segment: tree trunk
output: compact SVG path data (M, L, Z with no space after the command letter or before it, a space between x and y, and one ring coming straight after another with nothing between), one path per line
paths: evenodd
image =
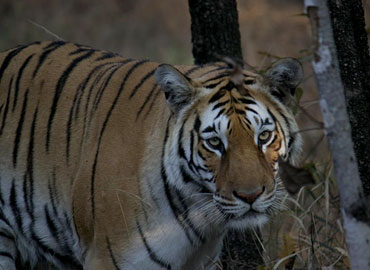
M236 0L189 0L189 8L191 16L191 26L193 50L193 56L195 60L195 64L204 64L212 62L220 61L221 57L227 56L239 60L243 60L242 53L237 10ZM241 233L232 231L228 234L224 242L224 247L221 258L222 264L224 270L239 270L256 269L256 265L263 265L263 260L261 254L262 248L253 233Z
M320 103L324 121L326 134L331 152L341 201L341 209L346 236L347 247L349 251L352 270L370 270L370 212L368 208L368 203L364 197L363 189L359 174L356 158L351 137L351 128L346 108L346 103L344 95L344 88L341 78L332 26L328 8L327 1L317 0L306 0L305 2L311 22L314 45L314 59L312 63L320 95Z
M348 112L352 130L352 138L356 155L358 162L359 170L364 189L365 195L370 195L370 123L370 58L366 32L365 28L364 13L361 0L353 0L349 1L341 0L328 0L328 6L330 13L335 43L336 45L341 77L344 88Z
M212 62L219 61L220 57L227 56L242 60L241 38L240 37L237 8L235 0L189 0L189 6L191 17L191 26L193 50L193 56L195 60L195 64L204 64Z

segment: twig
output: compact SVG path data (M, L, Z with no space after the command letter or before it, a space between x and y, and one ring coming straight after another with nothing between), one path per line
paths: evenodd
M47 29L47 28L31 20L28 20L28 22L41 29L47 33L48 34L52 36L58 40L64 41L65 40L61 38L61 37Z

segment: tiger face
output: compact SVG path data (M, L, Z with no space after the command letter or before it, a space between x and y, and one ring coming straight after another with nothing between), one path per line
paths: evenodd
M171 177L173 186L188 191L188 196L195 192L202 192L208 199L205 208L213 214L212 222L231 228L242 229L263 224L274 211L279 208L285 194L278 175L279 165L279 158L294 163L299 152L301 141L293 116L286 108L287 93L280 87L285 87L291 95L303 76L299 62L292 59L285 59L276 64L270 69L265 77L242 71L240 83L236 82L232 70L217 81L192 81L170 66L160 66L156 73L157 82L161 85L173 114L175 125L170 135L172 143L167 154L167 161L173 164L178 156L178 167L171 166L172 174L179 177Z

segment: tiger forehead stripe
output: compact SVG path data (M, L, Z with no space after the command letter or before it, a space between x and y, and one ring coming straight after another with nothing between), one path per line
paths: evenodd
M219 76L212 77L203 82L202 82L205 86L205 87L209 88L209 86L206 86L207 83L212 81L216 80L222 79L229 76L230 74L229 72L225 72L218 75ZM220 80L219 84L220 83L223 81L221 80Z
M209 104L215 102L223 97L226 93L227 92L223 89L218 90L211 98L210 97Z

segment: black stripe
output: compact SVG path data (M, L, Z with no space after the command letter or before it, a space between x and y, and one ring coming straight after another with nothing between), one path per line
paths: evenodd
M212 109L212 111L216 110L218 108L228 103L230 101L228 100L227 100L223 102L220 102L215 105L214 106Z
M4 202L3 194L1 188L1 176L0 179L0 201L1 205L4 205L5 201Z
M15 49L9 52L8 54L3 61L1 66L0 69L0 82L2 79L2 75L3 77L4 72L10 63L13 58L14 57L29 46L32 45L31 43L30 45L22 46Z
M183 133L185 124L188 118L186 118L183 123L181 127L179 132L178 145L178 153L181 159L182 158L184 159L187 160L183 146L182 147Z
M273 143L276 141L277 137L276 133L273 139L269 145L275 144Z
M212 89L218 87L221 83L222 85L223 81L219 81L216 83L210 84L206 86L203 86L209 89Z
M114 255L111 247L110 241L108 237L106 237L107 246L110 254L111 259L116 270L120 270L120 267L119 267Z
M91 97L95 89L97 89L99 84L101 80L107 72L115 67L114 64L106 69L99 71L100 72L96 75L94 80L90 86L85 104L85 108L84 125L84 133L82 134L85 134L85 130L87 122L86 120L88 115L90 102ZM92 111L90 109L90 117L91 115Z
M135 63L127 72L125 77L122 82L114 100L109 110L103 123L103 125L99 136L98 143L92 170L91 183L90 189L91 201L92 212L93 220L95 220L95 183L96 169L99 151L100 151L100 147L103 135L111 115L123 91L126 82L134 70L145 63L149 61L147 60L143 60Z
M80 102L82 98L83 93L87 84L94 73L98 70L107 65L112 64L110 63L106 63L100 65L96 67L91 71L83 82L81 82L76 92L71 108L69 112L69 115L66 127L66 160L68 165L69 163L70 151L71 131L72 127L73 114L75 111L75 119L76 121L79 112ZM103 72L104 74L110 69L115 67L111 66ZM90 92L88 97L89 101L90 97ZM88 100L87 102L87 108L89 102ZM91 86L91 91L93 88L93 86Z
M25 117L28 99L29 89L27 89L25 95L23 103L22 108L20 119L19 119L17 128L14 141L13 156L13 167L16 168L17 163L17 159L19 147L20 139L22 134L22 130Z
M130 100L134 95L135 95L138 90L145 82L146 81L152 76L153 76L154 72L155 72L156 68L155 69L145 75L141 80L134 88L129 97Z
M277 120L274 114L273 115L269 108L267 108L268 113L270 114L273 119L274 122L277 122Z
M69 164L70 146L71 130L72 126L73 114L74 111L77 111L76 108L78 97L80 96L82 87L83 84L81 83L76 91L73 102L72 103L71 109L70 109L67 123L66 128L67 126L66 133L66 158L67 164ZM77 116L77 113L76 114Z
M194 150L194 133L192 130L190 133L190 159L189 163L192 164L194 164L193 160Z
M159 90L161 88L158 88L158 91L157 91L152 100L150 105L149 106L149 107L143 118L146 119L146 118L149 114L151 112L152 108L155 103L156 100L162 92L162 91Z
M71 220L69 216L65 210L64 212L63 217L64 223L65 221L65 226L67 230L67 232L68 230L70 234L73 235L73 231L74 232L72 228ZM76 227L74 227L76 232L77 232ZM73 225L75 225L74 223Z
M201 147L206 151L209 153L214 154L214 152L210 150L206 147L205 148L204 144L201 144Z
M180 171L182 178L185 183L190 183L190 182L195 185L199 188L203 188L203 186L202 186L191 177L193 176L190 176L182 164L180 166Z
M30 187L30 192L29 196L30 208L32 213L31 215L32 223L34 220L34 197L33 199L34 193L34 173L33 169L34 149L34 143L35 131L38 113L38 108L36 108L33 119L30 133L30 137L28 149L27 160L27 166L26 173L27 177Z
M217 67L208 71L204 73L202 73L200 77L202 77L208 74L218 71L227 69L231 69L227 66L217 66Z
M286 146L287 146L285 133L280 123L277 121L276 123L280 128L283 136L281 137L283 137L282 140L281 139L279 149L281 146L282 142L281 142L283 139Z
M288 119L283 113L279 112L279 113L282 117L286 123L288 130L290 130L291 129L289 120ZM272 113L270 112L269 112L270 114Z
M252 126L252 124L250 120L245 116L243 117L238 117L238 120L242 127L244 123L248 125L247 126L249 125Z
M202 68L204 67L201 66L195 66L193 67L184 73L184 75L188 76L192 73L193 73Z
M15 183L15 179L13 179L11 188L10 193L9 201L12 212L17 224L19 229L22 233L23 235L23 223L21 215L21 212L18 205L17 198L18 198Z
M201 127L201 122L198 115L197 116L194 123L194 130L198 133L199 133L200 125Z
M219 90L210 98L209 103L212 103L219 100L220 99L226 94L226 91L222 90Z
M225 108L222 108L218 113L215 118L214 120L218 119L225 111Z
M248 78L250 79L246 78L248 79L244 79L244 84L246 85L250 85L255 83L255 79Z
M252 100L245 98L239 98L238 101L243 103L245 104L252 105L256 105L256 102Z
M206 159L203 155L199 149L198 150L198 154L200 158L204 161L206 161Z
M183 208L183 214L182 212L183 218L184 220L187 225L193 232L201 243L204 243L205 239L204 238L201 234L196 228L193 223L189 220L188 215L189 214L188 207L185 203L185 200L183 196L180 191L181 190L176 189L175 191L179 201L181 204Z
M70 56L76 55L80 53L88 51L92 51L95 52L95 50L88 47L84 47L84 48L81 47L79 48L78 49L74 51L69 53Z
M14 261L14 260L13 256L9 253L5 251L0 251L0 256L6 257Z
M161 175L164 186L166 196L168 200L171 209L179 224L183 227L183 225L179 219L178 212L179 214L179 210L174 203L171 193L170 188L168 183L168 179L164 163L164 159L166 146L168 139L169 133L169 129L171 117L170 117L167 122L167 126L166 128L164 140L162 148Z
M9 240L13 240L14 242L14 237L8 234L1 231L0 232L0 237L1 237L5 238Z
M210 88L207 86L205 86L205 84L211 81L226 78L224 77L230 76L230 73L229 72L226 72L222 73L215 77L210 78L203 82L204 87Z
M77 91L76 92L75 96L71 110L72 112L74 109L74 119L76 120L78 116L80 108L81 100L86 87L92 76L95 72L107 65L115 64L110 62L108 62L110 63L105 63L97 66L92 70L90 72L83 82L80 85Z
M28 177L26 172L23 176L23 197L26 208L27 214L28 212L30 216L32 216L31 205L29 198L28 181Z
M235 84L233 82L229 81L228 84L221 88L226 90L229 91L230 91L236 88Z
M35 55L33 54L26 59L19 70L17 78L16 77L15 90L14 94L13 105L12 111L13 113L17 104L19 91L19 87L20 83L24 70L33 56Z
M163 268L169 270L171 270L171 265L168 263L163 262L154 252L149 246L146 239L144 235L141 227L138 221L136 220L137 227L140 235L150 258L150 259Z
M63 73L61 77L59 78L55 92L52 105L50 109L50 113L48 123L46 141L46 150L49 151L50 138L53 121L57 108L58 103L60 96L61 95L65 84L70 74L77 65L84 60L90 58L94 51L88 51L88 52L77 58L73 60L71 64L68 67Z
M231 121L228 119L227 129L229 129L231 125Z
M183 165L180 166L180 171L182 178L185 183L188 183L194 181L193 179L187 172Z
M63 235L63 232L60 228L59 230L55 220L55 219L59 220L59 218L57 217L53 217L52 219L49 209L45 203L44 210L44 211L46 219L46 223L48 228L50 232L50 236L53 237L58 246L63 248L64 253L68 254L69 257L73 257L73 252L69 246L68 245L68 241L63 237L60 240L60 236L64 236ZM62 232L62 235L59 233Z
M72 114L74 114L74 120L77 120L79 114L81 101L85 91L87 85L90 80L95 72L104 67L108 65L113 65L103 72L104 73L110 69L114 68L114 64L125 64L132 60L128 59L121 62L112 62L101 64L97 66L90 72L77 91L71 108L70 113L67 124L67 133L66 154L67 162L69 162L70 136L71 129L72 123ZM89 103L89 101L97 79L101 77L100 73L95 79L89 91L85 107L85 119L83 122L84 127L83 128L83 134L85 134L86 127L87 123L86 119ZM83 136L81 136L81 144L83 141Z
M81 264L72 256L68 256L60 254L60 253L43 243L39 236L38 237L32 228L32 238L37 244L41 249L43 253L47 254L52 258L58 260L61 265L67 265L71 266L71 269L82 270L83 268Z
M92 111L90 112L96 111L99 104L103 96L104 91L106 88L108 84L113 76L124 64L123 64L114 68L105 80L103 85L99 88L99 92L98 90L95 97L93 104L94 102L94 107Z
M96 59L96 61L99 61L111 58L118 56L120 55L114 53L108 52L104 52L104 54Z
M234 112L241 115L245 115L247 113L243 110L237 109L233 110L236 111ZM253 111L252 108L251 111ZM248 108L247 109L248 111Z
M203 130L202 133L205 133L216 132L215 127L213 126L209 126Z
M288 143L288 149L289 151L292 145L295 140L295 137L292 136L288 138L290 138L290 139Z
M45 60L46 60L48 55L62 46L66 44L64 41L57 41L50 43L47 47L43 48L44 52L40 55L38 63L33 73L33 77L34 79L38 72L38 71L43 64Z
M225 113L225 115L230 116L234 111L234 107L230 107Z
M79 114L81 102L83 96L87 85L90 80L95 72L108 65L113 65L106 70L108 70L114 67L115 62L111 62L107 63L101 64L97 66L92 70L90 72L79 88L76 92L76 96L75 97L76 103L74 100L71 111L75 110L74 111L74 119L77 120ZM97 80L100 79L101 75L99 74L95 79L93 83L90 87L90 91L89 91L85 107L85 113L84 130L85 132L86 117L90 99L92 91L93 90ZM105 70L102 72L104 73L107 71Z
M54 168L52 178L49 178L48 181L48 190L52 207L54 215L56 218L60 218L59 217L57 209L56 202L57 197L54 191L55 190L52 186L52 180L55 184L56 177L55 173L55 169Z
M10 227L12 227L12 224L11 226L8 220L5 216L1 208L0 209L0 220L2 221Z
M164 185L165 194L170 207L178 223L183 229L191 245L195 244L185 227L185 223L192 230L196 236L199 236L198 240L203 241L203 238L200 237L200 233L198 233L192 223L184 218L188 215L186 213L183 218L182 216L181 218L182 213L178 206L175 205L174 199L175 199L172 194L171 189L168 182L168 179L166 171L164 164L164 158L166 145L168 140L169 127L170 119L172 118L169 118L166 129L162 152L161 173L162 180ZM185 182L193 178L190 177L188 178L183 178ZM179 200L181 203L183 200L181 197ZM184 168L179 167L181 168L184 172ZM184 219L183 222L180 218ZM190 158L192 159L192 153ZM176 192L177 195L180 192Z
M6 120L7 114L8 114L10 98L11 92L11 88L13 81L14 77L12 77L9 83L7 97L4 111L3 115L2 122L0 130L0 135L2 135L5 126Z
M59 231L56 224L55 223L49 212L49 210L46 204L44 206L44 212L46 219L46 223L48 228L50 232L50 235L55 238L56 242L58 242L58 237Z
M157 84L154 84L152 88L146 98L144 102L141 106L138 112L137 111L136 120L137 120L142 112L145 106L148 102L152 96L155 90L158 86Z
M248 107L245 107L245 109L254 113L259 116L259 115L255 110ZM245 114L244 110L243 112L242 110L243 114Z
M279 124L280 128L282 132L283 137L282 139L288 148L291 143L290 142L291 137L287 138L285 134L284 130L281 125L279 121L278 122L276 118L269 109L267 109L269 114L272 116L274 122L278 124ZM290 125L288 118L285 115L278 111L279 115L282 117L286 124L289 132L291 128ZM286 141L287 139L288 141L288 142Z

